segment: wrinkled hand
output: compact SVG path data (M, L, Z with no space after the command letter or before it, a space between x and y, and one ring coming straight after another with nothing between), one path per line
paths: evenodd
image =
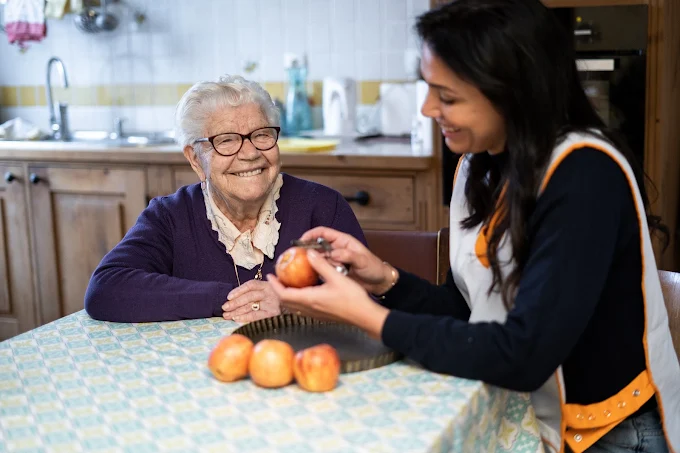
M304 241L313 241L320 237L324 238L333 248L328 257L331 261L350 265L349 276L358 283L367 291L374 294L383 294L392 286L393 276L391 266L385 263L364 246L361 242L352 236L327 227L317 227L305 232L300 239Z
M281 313L280 300L268 282L257 280L251 280L232 290L227 297L227 302L221 307L224 311L223 318L227 320L233 320L239 323L245 323L278 315ZM254 311L252 307L255 303L259 304L259 310Z
M300 288L284 287L274 275L266 275L272 287L284 306L294 312L298 311L305 315L323 319L331 319L355 325L363 329L375 338L379 338L385 320L389 311L372 300L361 285L355 281L341 274L320 254L313 250L308 250L307 255L311 266L317 271L324 281L322 285Z

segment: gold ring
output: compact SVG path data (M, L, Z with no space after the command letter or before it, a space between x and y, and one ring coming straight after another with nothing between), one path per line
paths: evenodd
M260 308L260 304L258 303L253 303L251 306L252 310L254 311L258 311Z
M299 311L296 311L296 315L299 316L303 315L302 314L301 311L297 310Z

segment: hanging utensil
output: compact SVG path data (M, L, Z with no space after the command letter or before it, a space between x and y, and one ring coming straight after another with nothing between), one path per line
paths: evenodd
M89 6L85 5L84 6L80 13L75 14L74 19L74 23L77 28L82 32L87 33L97 33L99 29L96 24L96 21L99 15L94 9Z
M108 0L101 0L101 11L95 21L97 28L101 31L111 31L115 29L118 25L119 21L116 16L108 12L107 7Z

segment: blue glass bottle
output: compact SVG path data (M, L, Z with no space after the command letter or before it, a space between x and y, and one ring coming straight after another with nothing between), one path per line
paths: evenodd
M285 113L285 130L287 135L292 136L298 135L302 131L312 129L312 121L311 108L309 104L306 87L307 69L306 64L300 64L299 59L294 59L291 64L287 69L289 79Z

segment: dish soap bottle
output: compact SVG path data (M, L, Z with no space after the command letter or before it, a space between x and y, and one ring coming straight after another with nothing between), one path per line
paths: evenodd
M285 114L285 130L287 135L292 136L298 135L302 131L312 129L312 123L311 108L309 104L306 87L307 71L308 73L306 58L302 61L298 56L287 54L285 60L285 64L288 75L288 87Z

